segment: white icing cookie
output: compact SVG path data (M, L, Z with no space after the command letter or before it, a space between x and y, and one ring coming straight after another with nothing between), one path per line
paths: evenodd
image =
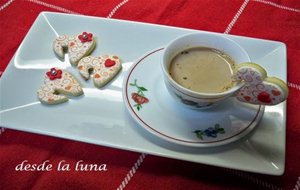
M267 73L264 68L254 63L242 63L237 66L236 74L235 79L239 81L243 80L246 84L236 93L236 98L241 101L253 104L270 105L275 105L280 103L286 99L288 95L288 88L286 84L281 80L275 77L267 77Z
M95 47L96 43L93 34L84 32L82 34L74 36L62 35L56 38L53 42L53 49L57 56L63 59L64 58L64 54L67 53L69 54L69 59L71 64L76 66L79 60L84 57L88 55L92 52Z
M55 68L51 68L51 70L47 72L45 77L44 84L38 89L37 94L38 98L42 103L49 104L57 104L62 103L68 101L68 97L65 96L79 96L83 94L83 91L78 81L68 72Z
M100 56L96 57L92 56L85 57L79 61L77 68L84 79L88 80L90 76L90 70L93 70L93 80L96 87L100 88L104 86L105 85L116 76L121 69L122 67L120 60L118 56L114 56L104 55L105 56Z

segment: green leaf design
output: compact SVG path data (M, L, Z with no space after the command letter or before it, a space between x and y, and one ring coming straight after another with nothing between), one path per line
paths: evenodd
M221 125L217 123L217 125L216 123L214 127L217 132L221 134L224 134L225 132L224 128L222 128L219 126Z
M128 85L133 86L139 87L137 85L137 79L135 79L134 82L135 83L131 83Z
M147 89L143 87L138 87L139 90L143 91L147 91Z
M139 95L144 97L145 96L143 92L144 91L138 90L137 92Z
M201 139L202 141L203 139L203 133L204 135L203 131L199 130L197 130L193 132L196 133L197 138Z
M225 132L224 128L219 128L218 131L220 134L224 134Z

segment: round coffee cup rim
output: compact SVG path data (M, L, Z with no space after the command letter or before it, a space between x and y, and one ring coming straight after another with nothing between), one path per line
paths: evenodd
M173 87L177 87L180 89L176 89L183 93L183 91L186 93L193 95L191 96L196 96L217 97L222 97L231 94L235 92L243 86L245 84L242 82L237 82L237 84L231 88L225 91L221 92L211 93L199 92L191 90L179 84L170 76L169 72L166 71L165 64L161 64L164 73L167 77L169 82L171 82ZM176 38L167 44L167 46L165 46L164 51L165 52L170 45L171 45L176 41L182 38L189 36L205 35L216 36L223 38L229 41L234 44L242 51L245 56L245 60L246 58L249 63L251 61L249 56L245 49L236 42L233 40L221 34L215 33L217 34L212 33L208 33L202 32L204 33L192 33L183 35ZM215 48L218 50L222 51L222 50ZM189 49L192 48L194 47L189 47ZM240 63L235 63L238 64ZM198 97L193 97L196 98Z

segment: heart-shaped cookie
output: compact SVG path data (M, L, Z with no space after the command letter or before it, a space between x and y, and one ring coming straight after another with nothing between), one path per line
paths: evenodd
M59 36L54 40L53 45L53 49L57 56L63 59L64 58L64 54L67 53L69 54L69 60L71 64L76 66L80 59L88 55L92 52L95 47L96 43L92 33L83 32L82 34L74 36L63 35Z
M57 68L52 68L47 72L45 77L44 84L38 89L37 94L38 98L42 103L49 104L57 104L62 103L68 101L68 97L66 96L79 96L83 94L83 91L79 83L69 72L61 70Z
M99 57L89 56L85 57L79 61L77 68L84 79L88 80L90 76L90 73L93 73L93 80L96 87L100 88L104 86L105 85L116 76L121 69L122 67L120 60L118 56L113 56L105 55L103 56L97 56Z
M253 104L270 105L275 105L287 99L288 93L288 88L286 84L282 80L275 77L267 77L267 73L264 68L254 63L242 63L237 66L234 78L238 81L244 81L245 85L238 91L236 93L236 98L241 101Z

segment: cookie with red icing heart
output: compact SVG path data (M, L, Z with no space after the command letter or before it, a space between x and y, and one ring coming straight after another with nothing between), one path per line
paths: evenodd
M236 93L236 98L241 101L253 104L270 105L275 105L280 103L286 99L288 95L288 88L286 84L282 80L275 77L268 77L265 69L257 64L253 63L242 63L237 66L236 70L235 79L238 81L244 81L245 85Z
M67 53L69 54L69 60L71 64L76 66L79 61L79 60L88 55L92 52L95 47L96 43L95 38L94 38L92 33L83 32L82 34L77 35L73 36L63 35L57 37L53 42L53 49L57 56L63 59L64 58L64 54Z
M83 94L83 91L79 83L69 72L61 70L57 68L52 68L45 74L44 84L38 89L37 94L38 98L42 103L47 104L57 104L62 103L68 101L68 97L66 96L79 96Z
M80 60L77 67L82 77L87 81L90 77L91 73L93 73L93 81L96 87L100 88L104 86L116 76L121 69L122 67L120 60L118 56L113 56L106 55L102 56L97 56L99 57L91 56L87 56Z

